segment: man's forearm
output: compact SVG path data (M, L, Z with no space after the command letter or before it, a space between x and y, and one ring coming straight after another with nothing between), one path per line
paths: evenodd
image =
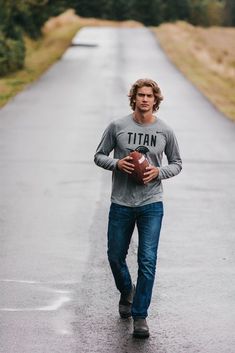
M94 161L96 165L105 169L113 171L116 167L116 165L118 161L118 159L115 159L104 154L98 152L95 154Z
M159 168L159 172L158 179L163 180L163 179L167 179L175 176L180 173L180 172L182 168L182 162L180 161L178 161L165 166Z

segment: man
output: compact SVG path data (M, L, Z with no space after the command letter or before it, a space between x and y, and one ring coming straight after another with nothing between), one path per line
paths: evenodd
M162 180L175 176L181 171L182 163L176 138L172 130L160 119L152 113L159 109L159 105L163 98L159 87L156 82L150 79L139 79L133 85L129 94L130 103L133 113L123 118L114 121L108 126L103 135L95 155L95 163L99 166L113 172L111 201L108 229L108 258L117 288L120 292L119 313L122 318L133 317L134 323L133 337L149 338L149 330L146 319L151 299L154 281L157 257L157 251L163 214L162 191ZM138 275L136 288L132 282L126 262L126 258L131 238L135 225L137 225L139 241L138 248ZM129 152L137 149L145 151L150 163L144 174L144 185L138 184L130 177L134 167ZM168 160L168 165L162 166L163 152ZM114 157L109 156L113 149Z

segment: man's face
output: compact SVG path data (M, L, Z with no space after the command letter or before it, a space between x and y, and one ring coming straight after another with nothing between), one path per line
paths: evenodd
M136 96L136 102L135 110L137 110L141 112L146 112L153 111L153 107L156 101L154 96L152 87L149 87L145 86L141 88L138 88Z

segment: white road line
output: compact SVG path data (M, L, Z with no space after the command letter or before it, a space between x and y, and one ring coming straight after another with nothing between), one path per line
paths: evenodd
M72 300L67 296L61 296L60 298L54 301L51 305L43 307L29 308L0 308L0 311L9 312L26 312L43 311L55 311L61 308L63 305L64 304Z
M15 283L19 283L32 284L40 284L41 282L36 281L22 280L6 279L0 279L0 282L8 282L13 283L11 282Z
M25 280L7 279L0 279L0 282L15 283L32 284L53 284L58 285L71 284L75 284L80 283L77 281L60 281L56 282L48 281L39 281Z

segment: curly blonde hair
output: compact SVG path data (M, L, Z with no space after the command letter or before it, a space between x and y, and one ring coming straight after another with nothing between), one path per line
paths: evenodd
M146 87L152 87L153 93L156 100L156 102L153 107L153 111L155 111L159 109L159 106L163 98L161 91L157 83L154 81L150 79L146 78L142 79L138 79L132 86L128 95L130 101L130 105L133 111L135 110L136 103L135 102L137 92L139 88Z

